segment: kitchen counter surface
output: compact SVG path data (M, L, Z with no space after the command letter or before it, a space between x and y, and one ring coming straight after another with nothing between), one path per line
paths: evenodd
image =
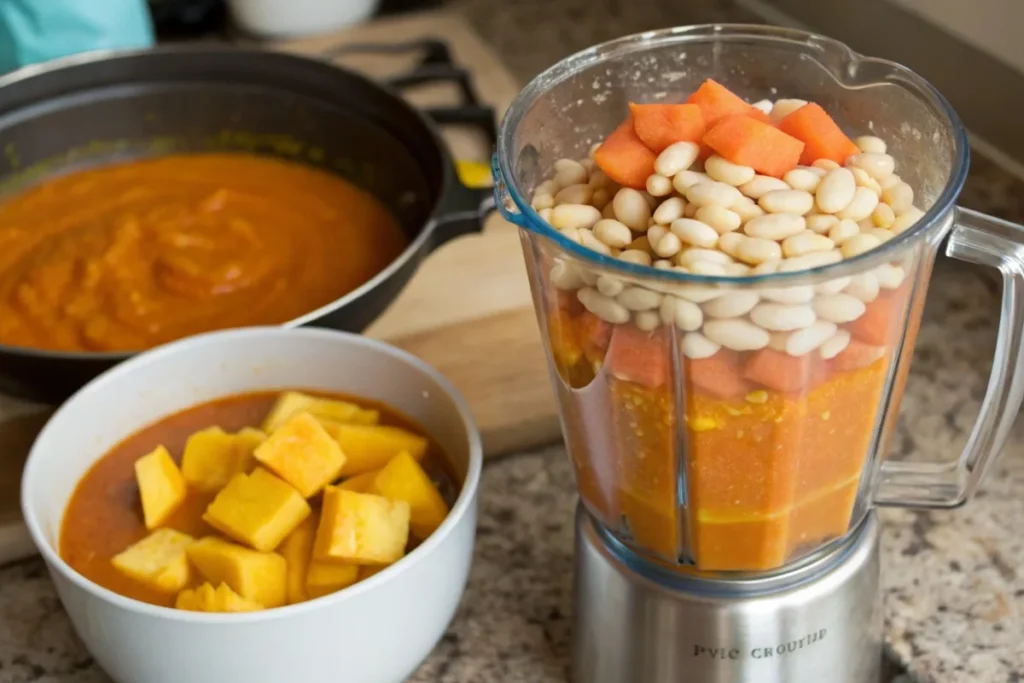
M1024 536L1014 530L1024 525L1024 427L1017 426L1001 461L971 505L953 512L884 511L883 551L887 637L895 657L920 681L940 683L1008 683L1024 680ZM567 459L561 446L506 458L487 466L483 480L477 556L466 595L452 628L413 681L445 683L553 683L566 680L571 580L571 540L574 493ZM999 303L998 287L974 269L943 261L936 269L895 446L897 457L954 457L964 442L980 404L991 362ZM492 0L455 0L448 4L464 14L521 80L565 55L614 35L692 21L686 8L705 4L670 0L520 0L511 4ZM107 683L75 637L39 559L0 568L0 683ZM1024 186L991 164L977 158L963 199L964 204L1015 220L1024 220ZM726 6L714 19L747 20L752 18Z

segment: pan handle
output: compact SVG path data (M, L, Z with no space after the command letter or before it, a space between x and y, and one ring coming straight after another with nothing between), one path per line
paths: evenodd
M436 248L457 237L481 230L485 219L496 209L493 190L490 186L467 186L457 177L442 200L432 228L433 239L432 246Z

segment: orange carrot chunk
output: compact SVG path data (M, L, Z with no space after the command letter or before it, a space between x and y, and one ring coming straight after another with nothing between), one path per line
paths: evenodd
M901 321L905 302L904 297L886 293L867 305L864 314L846 325L852 337L867 344L878 346L884 346L894 341L896 330Z
M700 109L705 125L709 128L726 116L749 113L754 107L722 85L711 79L707 79L686 101L691 104L696 104Z
M820 356L814 352L797 357L770 348L766 348L754 353L748 360L744 369L744 378L777 391L789 393L806 392L818 383L822 377L819 367Z
M743 377L743 367L738 354L724 349L710 357L702 359L687 359L684 366L685 376L695 388L719 398L737 398L743 396L750 391L752 387Z
M629 116L620 126L607 137L594 154L594 161L603 172L616 183L636 189L645 189L647 178L654 173L654 163L656 156L635 133L633 116Z
M593 362L602 360L609 345L613 329L611 324L602 320L588 311L584 311L576 318L577 334L585 356L589 360Z
M843 132L833 119L817 103L808 103L788 115L778 123L779 129L804 143L804 148L800 160L801 164L809 165L820 159L828 159L843 166L849 156L859 153L859 149Z
M624 324L615 326L606 358L606 365L610 374L619 379L634 382L648 388L657 388L667 384L669 372L669 362L666 337L659 331L651 333L641 331L633 325Z
M869 366L885 355L886 347L867 344L856 339L851 339L846 348L834 357L830 362L833 369L841 372L861 369Z
M706 131L700 108L694 104L629 104L634 123L635 132L645 145L655 153L659 153L672 144L680 141L699 142Z
M727 117L718 122L704 137L703 142L720 156L731 162L753 168L759 173L776 177L780 177L797 166L803 149L803 143L770 125L745 115L736 115Z

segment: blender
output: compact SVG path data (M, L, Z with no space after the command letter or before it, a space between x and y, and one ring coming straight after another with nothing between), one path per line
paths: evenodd
M571 56L537 76L513 102L502 123L494 166L497 204L506 218L519 226L526 265L579 495L576 524L573 670L579 683L877 683L883 647L877 507L955 508L969 500L1002 445L1021 404L1024 376L1018 362L1024 318L1024 231L1018 226L954 206L969 167L967 134L949 104L932 86L903 66L858 55L840 42L808 33L775 27L714 25L673 28L614 40ZM846 131L884 138L924 213L910 229L856 257L794 272L703 275L628 261L588 248L554 228L531 207L530 196L564 158L580 159L619 125L630 102L680 102L709 77L750 101L800 98L821 104ZM941 246L949 256L1001 270L1004 288L995 362L981 411L962 455L897 461L884 458L895 426L934 260ZM876 328L874 344L840 363L825 354L780 354L772 389L756 384L736 368L751 361L748 353L703 348L683 320L689 305L753 297L785 302L847 289L869 276L889 322ZM630 291L634 305L587 316L608 291Z

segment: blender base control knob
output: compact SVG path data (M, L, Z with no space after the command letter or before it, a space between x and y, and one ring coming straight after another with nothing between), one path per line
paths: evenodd
M882 615L879 576L878 523L873 513L846 538L797 566L771 574L759 573L737 578L720 574L678 573L655 566L632 554L600 527L580 505L577 512L576 529L573 671L574 683L843 683L878 683L882 659Z

